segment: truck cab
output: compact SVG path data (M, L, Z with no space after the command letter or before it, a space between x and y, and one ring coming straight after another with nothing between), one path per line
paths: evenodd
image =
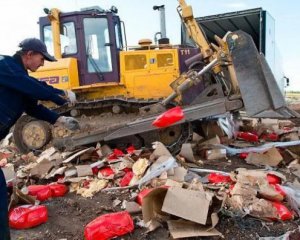
M115 10L104 10L98 7L93 7L82 10L66 13L59 13L59 20L60 50L62 58L77 58L79 86L89 85L98 83L115 82L119 82L120 77L119 60L119 53L122 48L123 50L123 43L120 19ZM54 29L50 21L48 16L39 18L40 34L41 41L44 41L50 53L54 54L53 33Z

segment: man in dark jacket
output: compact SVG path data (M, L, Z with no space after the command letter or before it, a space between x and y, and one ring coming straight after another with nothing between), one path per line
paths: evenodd
M60 116L55 112L38 103L38 100L51 101L58 105L62 105L67 102L66 97L71 101L74 101L75 94L70 91L66 92L52 87L43 82L41 82L34 78L29 76L27 70L34 72L40 67L44 65L44 60L51 61L57 61L47 51L46 45L38 39L34 38L30 38L22 41L19 46L20 48L13 57L0 55L0 141L8 134L10 129L24 112L38 119L46 121L52 124L57 123L64 125L68 129L74 130L79 128L79 124L77 120L71 117ZM8 222L8 204L6 182L0 165L0 240L8 240L10 237Z

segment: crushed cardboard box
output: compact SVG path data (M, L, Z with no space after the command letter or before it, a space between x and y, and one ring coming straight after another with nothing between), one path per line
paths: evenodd
M272 166L270 167L278 166L283 159L281 155L277 149L274 147L263 153L249 153L245 160L248 164L252 164L258 166Z

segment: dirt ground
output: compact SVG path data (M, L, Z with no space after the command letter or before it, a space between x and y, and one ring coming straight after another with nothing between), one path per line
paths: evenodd
M122 211L121 206L113 207L112 203L114 199L125 200L130 200L130 191L137 191L133 189L131 190L126 190L110 192L101 192L97 194L91 199L87 199L73 193L69 193L63 197L50 200L45 203L48 209L49 215L48 222L32 229L24 230L11 230L12 240L80 240L84 239L84 226L100 215L113 212ZM279 236L291 230L297 229L300 224L300 220L298 219L292 221L282 222L265 222L251 217L237 218L230 217L220 213L220 221L216 228L224 235L224 238L218 237L208 237L202 239L225 239L236 240L242 239L249 240L257 239L260 237L273 236ZM145 228L140 227L135 224L135 230L131 233L126 235L119 239L159 240L170 238L167 226L162 226L153 232L147 234ZM247 164L238 157L215 161L211 161L205 164L204 168L223 170L228 172L239 167L244 167L250 169L254 169L255 167ZM136 223L143 218L141 214L133 215L134 222ZM203 238L189 238L192 239L201 239Z

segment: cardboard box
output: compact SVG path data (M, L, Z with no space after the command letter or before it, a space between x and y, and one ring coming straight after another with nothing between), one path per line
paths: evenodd
M213 195L204 192L192 190L185 189L177 187L172 187L168 189L168 190L163 203L162 211L191 221L205 225L207 222L209 208L212 200Z

